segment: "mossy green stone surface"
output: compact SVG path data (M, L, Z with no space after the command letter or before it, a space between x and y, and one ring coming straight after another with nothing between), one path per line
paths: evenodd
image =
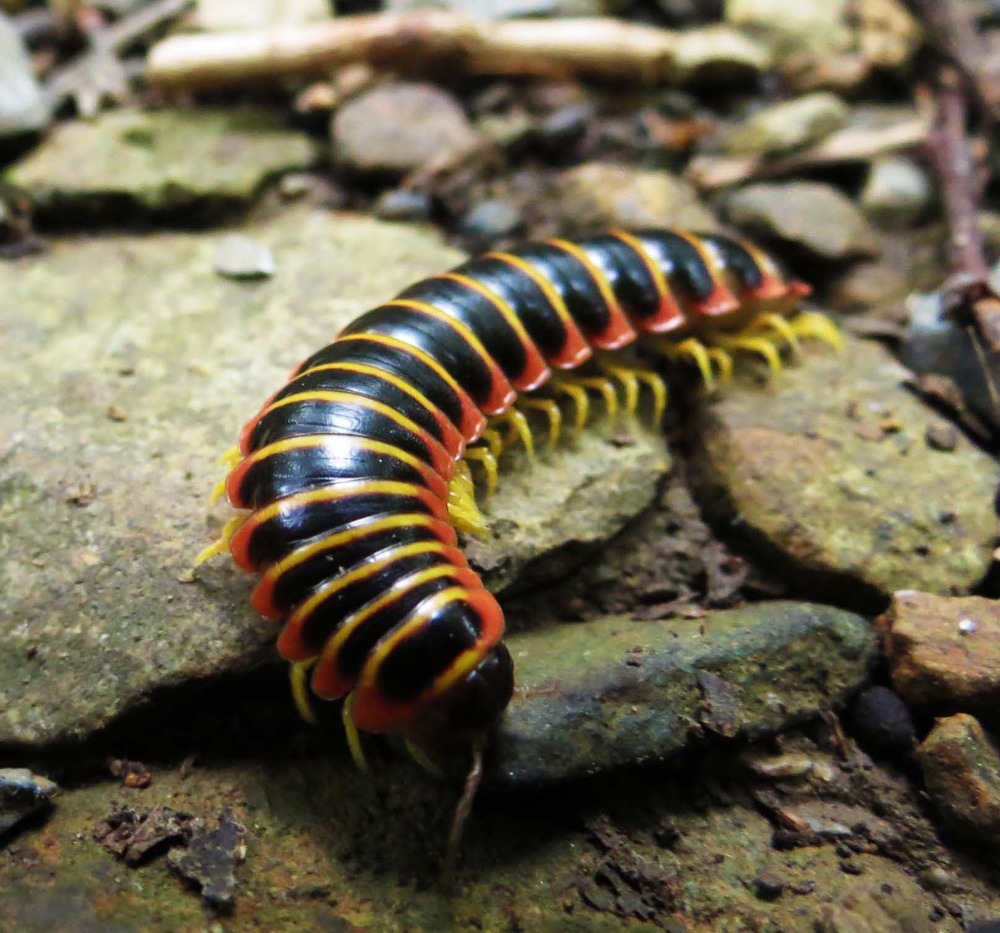
M44 216L55 216L59 210L97 215L122 209L153 212L230 207L248 202L264 182L278 174L308 166L314 159L313 143L303 134L283 128L278 117L261 111L203 110L192 109L139 112L127 110L106 112L93 121L73 121L58 125L46 141L6 173L6 181L27 193Z
M709 615L701 619L640 622L626 618L612 618L580 624L565 624L511 637L509 644L516 668L517 694L500 727L490 777L497 782L533 784L594 774L629 763L658 760L712 734L750 739L781 730L843 700L863 682L876 659L875 635L864 618L828 607L776 601Z

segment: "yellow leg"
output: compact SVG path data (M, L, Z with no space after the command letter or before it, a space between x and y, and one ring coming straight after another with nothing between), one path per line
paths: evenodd
M773 376L777 376L781 373L782 367L779 353L773 342L769 338L741 335L719 337L718 341L724 349L731 351L743 351L758 354L765 360Z
M832 320L824 315L817 312L803 311L788 321L789 325L795 335L802 339L816 339L826 344L839 352L843 350L843 339L839 330Z
M494 457L498 459L507 445L500 432L493 427L487 427L484 431L480 439Z
M220 457L220 463L228 469L232 469L243 457L238 447L234 446L223 453Z
M558 405L553 399L545 398L532 398L528 397L520 401L519 405L526 409L531 409L539 411L547 417L549 422L548 429L547 441L550 446L556 443L561 433L562 423L562 412Z
M417 764L426 771L435 777L444 779L445 775L441 768L434 762L430 758L422 748L408 739L404 741L406 749Z
M224 477L215 484L210 494L209 500L210 504L213 504L219 500L226 492L226 477Z
M459 460L449 486L448 510L450 519L458 530L481 536L487 531L487 523L476 502L474 484L469 464Z
M630 414L637 410L640 387L645 386L652 396L654 405L653 414L654 423L659 423L665 411L667 403L667 388L663 378L653 371L629 365L621 365L602 360L600 364L605 371L622 384L625 394L625 413Z
M498 480L498 467L496 458L488 448L484 447L471 446L465 450L464 458L468 461L475 460L481 463L486 474L487 482L487 495L491 496L495 492Z
M311 700L311 692L309 686L309 675L316 662L316 657L306 661L296 662L290 665L290 677L292 696L297 710L302 719L314 726L317 722Z
M733 359L731 354L719 347L712 346L707 348L707 352L711 361L714 362L718 370L720 382L725 383L729 381L732 375L733 369Z
M708 349L702 342L695 338L687 338L677 343L664 339L657 340L655 344L664 355L673 360L690 360L695 363L706 387L710 389L714 386L714 381L710 355Z
M352 692L345 698L342 708L342 720L349 748L353 759L360 770L367 772L369 768L361 743L359 730L353 720L351 713L354 703L354 693Z
M782 339L792 353L797 353L799 349L798 339L787 318L777 313L765 313L757 316L750 324L748 330L753 331L759 331L772 332Z
M575 414L574 425L577 434L583 429L589 417L590 403L586 392L577 384L563 381L556 376L551 382L552 390L566 395L573 401Z
M510 429L510 438L505 446L511 446L515 437L523 444L530 459L534 462L535 456L534 441L527 418L519 408L515 407L495 418L493 424L505 423Z
M595 377L591 378L582 378L578 379L579 384L586 389L591 389L599 393L603 398L607 415L612 419L616 418L619 410L618 397L613 384L610 380L605 378Z
M219 537L211 544L200 552L194 559L193 566L197 567L201 564L228 550L230 540L241 525L246 521L248 514L240 514L226 522Z

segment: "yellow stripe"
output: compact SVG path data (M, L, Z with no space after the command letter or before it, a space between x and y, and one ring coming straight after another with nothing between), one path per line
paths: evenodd
M546 243L564 251L579 261L587 270L599 291L607 309L611 315L616 313L620 316L624 316L622 310L609 281L602 271L587 255L584 250L574 243L558 238L552 238L545 241Z
M394 408L372 399L352 393L327 390L310 390L284 397L267 408L262 417L282 407L304 401L324 401L334 403L356 404L360 407L374 411L391 419L399 426L422 440L428 440L437 445L443 447L438 440L429 435L425 429Z
M498 365L472 330L461 321L448 315L428 302L398 298L384 303L381 307L404 307L432 317L453 328L482 359L488 368L499 370Z
M549 279L538 269L529 262L521 257L514 254L502 252L489 252L484 255L484 259L494 259L507 263L525 274L538 286L553 309L564 324L578 331L578 327L562 298Z
M322 371L348 371L377 378L393 386L406 394L432 415L447 419L446 415L437 408L422 392L400 377L390 372L371 365L358 363L332 363L317 366L298 374L295 378Z
M260 579L260 584L272 583L276 586L284 574L317 555L366 538L381 531L417 525L430 528L435 524L442 524L441 520L422 513L404 513L380 517L373 521L362 519L354 523L345 530L323 538L308 545L298 548L276 563L270 566Z
M421 490L429 492L425 487L415 484L392 480L346 480L344 484L351 483L354 488L345 491L336 487L325 487L296 494L276 501L251 514L255 524L262 524L289 511L316 503L329 502L364 495L375 494L398 495L418 495Z
M363 625L376 613L386 606L399 599L415 588L440 577L454 575L458 568L451 564L444 564L439 566L424 569L411 574L398 581L385 593L355 612L348 615L341 623L336 632L327 642L323 651L324 657L331 657L337 654L345 642L359 627Z
M351 585L373 575L387 566L399 560L424 553L443 553L447 545L440 541L413 542L401 548L394 549L391 554L378 560L368 562L363 565L333 579L313 593L309 598L295 609L286 622L286 627L294 622L302 621L303 625L316 608L330 596Z
M411 618L382 639L370 654L362 670L359 680L359 689L375 689L378 671L385 659L399 644L424 628L427 619L438 609L453 601L465 601L466 589L456 585L433 595L421 603L421 614ZM481 659L478 636L473 646L462 651L442 674L437 677L419 696L438 695L470 672Z
M673 295L662 269L653 261L645 247L639 239L626 231L616 229L612 229L609 234L631 247L641 260L653 281L660 300L668 299L674 301Z
M433 370L460 398L468 395L457 382L439 362L421 348L389 335L370 333L361 333L345 335L338 337L335 342L348 341L362 341L373 342L409 353Z
M332 448L338 446L330 442L337 436L327 435L306 435L280 440L259 449L243 461L248 469L265 461L271 457L288 451L328 446ZM361 436L349 435L356 439L355 447L377 454L391 456L419 471L432 470L430 466L415 456L395 446Z
M667 228L666 232L685 240L694 248L713 276L713 284L717 287L719 283L715 276L722 278L726 271L721 259L716 253L707 249L703 241L698 237L683 230L674 228Z
M503 298L481 283L474 279L463 274L449 272L441 274L436 278L450 279L475 291L491 302L515 332L518 338L525 347L534 347L537 353L537 348L514 309Z

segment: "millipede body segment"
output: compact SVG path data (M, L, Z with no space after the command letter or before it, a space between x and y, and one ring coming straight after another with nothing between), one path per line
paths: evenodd
M474 740L495 724L513 694L513 663L502 641L504 614L457 547L456 528L474 532L484 527L475 499L472 466L493 486L499 453L518 439L533 452L533 421L544 420L550 440L558 436L568 407L582 425L596 392L609 410L634 410L645 387L658 417L667 399L661 376L617 352L641 341L656 355L692 360L707 382L729 373L734 352L755 353L777 370L780 350L807 336L837 343L838 333L825 317L796 309L810 288L785 276L768 254L740 239L670 230L616 231L574 242L554 239L470 260L453 270L418 282L348 325L334 341L305 360L244 428L221 490L241 512L198 560L228 549L239 567L261 574L251 600L260 614L283 621L278 650L293 665L301 697L306 679L313 694L326 700L345 698L344 721L357 754L357 730L400 733L416 744Z

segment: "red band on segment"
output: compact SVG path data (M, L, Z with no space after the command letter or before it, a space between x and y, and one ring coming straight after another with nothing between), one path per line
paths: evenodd
M313 692L322 699L337 700L355 687L358 677L345 675L340 668L339 659L340 652L347 639L365 625L375 613L388 609L416 587L437 579L447 578L453 580L457 585L472 589L481 587L481 582L477 574L470 568L445 564L414 572L397 581L390 590L345 618L331 638L326 642L319 660L313 669L311 684Z
M601 349L618 349L628 345L635 341L637 334L623 310L609 282L600 269L587 255L585 251L575 244L562 239L554 238L544 242L571 255L584 266L601 295L609 318L608 325L602 333L590 338L590 344Z
M298 605L288 617L277 641L277 649L282 658L291 662L309 660L320 652L306 643L303 638L305 625L315 612L320 609L324 600L333 596L347 585L366 579L395 562L410 556L422 554L436 554L449 563L461 567L468 567L467 562L462 552L455 547L446 545L438 541L419 542L388 549L379 556L347 574L336 577L314 590L307 599Z
M249 515L246 520L231 537L229 545L234 562L243 570L250 572L260 569L261 564L253 560L250 554L250 546L255 532L271 520L291 516L297 511L317 505L330 504L363 495L393 495L420 500L434 517L444 522L449 522L447 503L423 486L395 481L349 480L340 483L299 493L277 500Z
M547 357L547 362L560 369L574 369L591 357L593 351L566 307L565 303L553 285L542 272L522 257L512 253L500 252L488 252L483 258L500 261L518 270L533 282L543 294L553 311L559 318L563 326L565 337L563 345L555 355Z
M267 618L281 619L287 611L275 603L275 591L283 576L314 557L324 555L328 558L339 548L362 541L372 535L395 529L421 526L436 536L439 541L446 545L456 545L457 537L454 527L450 524L419 513L404 513L385 516L375 516L352 523L343 530L298 548L271 566L260 578L251 595L251 603L256 611ZM351 575L350 570L331 579L335 580ZM362 562L358 567L364 567L370 558Z
M478 407L487 415L497 415L506 412L513 404L517 395L511 384L497 363L472 331L460 321L449 316L430 303L408 299L397 299L385 303L382 307L403 307L434 318L445 323L452 328L458 338L464 341L476 354L486 367L490 375L491 383L489 395Z
M551 372L542 354L525 329L523 324L513 308L498 295L470 276L449 272L436 277L451 280L475 291L488 300L504 318L516 335L523 348L526 359L524 370L515 378L511 379L512 384L518 391L529 392L538 388L550 377Z
M703 299L699 299L690 310L691 314L702 317L716 318L732 314L741 308L740 299L725 285L725 268L721 258L698 237L685 231L671 228L669 232L686 240L698 253L709 272L713 283L713 288L710 294Z
M380 642L366 662L360 676L351 711L352 720L361 730L377 733L403 728L422 706L468 676L493 646L500 641L504 628L503 613L493 595L481 588L469 590L454 588L438 593L424 601L405 623ZM427 625L433 612L451 602L460 600L471 606L481 620L482 628L474 645L460 654L444 673L437 677L429 687L413 699L403 702L388 700L377 687L378 667L395 646Z
M639 239L626 231L611 229L610 234L631 248L641 261L654 284L659 298L658 308L654 315L632 323L644 332L663 334L682 327L687 323L685 314L672 293L663 271L653 259Z

